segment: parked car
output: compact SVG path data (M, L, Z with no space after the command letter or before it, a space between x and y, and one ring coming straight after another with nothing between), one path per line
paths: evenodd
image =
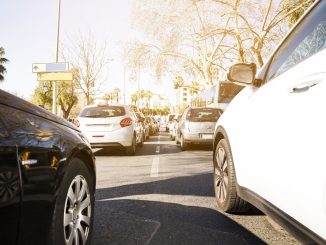
M169 132L169 128L171 123L173 120L175 116L175 114L169 114L167 118L168 119L166 125L166 132Z
M143 135L143 143L147 138L148 140L150 136L150 132L148 123L146 122L146 118L143 114L142 112L136 112L136 115L140 123L142 129Z
M176 138L176 142L180 144L182 150L186 150L190 144L213 144L213 136L215 125L218 119L222 113L222 109L203 107L198 108L188 107L183 113L177 128Z
M160 127L159 123L154 116L151 116L153 124L155 134L159 132Z
M149 116L146 116L146 122L148 123L149 127L149 129L150 135L154 135L158 132L158 128L155 121L153 117Z
M173 120L170 125L169 130L169 135L171 140L175 140L177 134L177 130L178 124L181 119L182 114L176 114Z
M93 148L114 148L125 149L128 155L134 155L136 151L136 146L138 145L143 146L143 137L141 124L138 120L136 115L132 109L125 105L116 105L100 104L98 105L94 105L86 106L80 113L76 120L75 118L75 123L86 136Z
M326 244L326 157L325 153L326 125L325 109L326 101L326 68L325 64L326 56L326 1L317 1L299 21L278 46L264 66L256 75L256 64L236 64L230 68L228 76L230 81L247 85L232 101L217 123L214 138L214 186L217 203L220 210L234 213L247 211L249 202L269 215L282 225L300 241L304 244Z
M77 239L84 244L89 244L91 239L94 214L94 198L96 178L95 159L86 137L71 123L54 115L42 108L0 90L0 233L1 244L76 244Z

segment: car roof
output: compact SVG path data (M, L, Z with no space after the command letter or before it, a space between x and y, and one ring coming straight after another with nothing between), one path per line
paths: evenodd
M6 105L6 106L20 110L49 120L63 125L73 129L77 131L81 131L71 123L60 117L55 115L54 114L39 106L37 106L27 101L0 89L0 104Z

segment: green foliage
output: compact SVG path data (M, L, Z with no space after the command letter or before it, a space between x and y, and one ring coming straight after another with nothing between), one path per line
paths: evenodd
M6 72L6 68L4 66L5 63L9 62L9 60L2 56L6 55L5 54L5 51L3 47L0 47L0 81L3 81L4 79L4 75Z
M41 106L46 109L49 110L51 110L52 102L52 86L51 82L47 82L47 81L45 82L40 82L34 91L32 98L32 103Z

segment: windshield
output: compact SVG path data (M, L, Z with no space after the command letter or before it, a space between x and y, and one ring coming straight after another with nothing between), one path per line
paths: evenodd
M221 115L221 111L219 109L211 108L200 108L196 109L190 109L187 115L187 120L189 120L191 122L216 122L220 116Z
M79 116L81 117L98 118L112 117L123 116L125 115L125 111L124 107L118 106L105 106L101 107L92 107L84 108L82 112L81 112Z

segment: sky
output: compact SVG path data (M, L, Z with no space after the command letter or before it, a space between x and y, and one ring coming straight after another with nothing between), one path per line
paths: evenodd
M32 72L32 63L50 63L55 62L57 30L58 8L58 0L1 0L0 7L1 12L0 17L0 28L1 32L0 45L4 48L6 53L5 57L11 62L5 64L7 71L4 82L0 83L0 89L13 93L28 100L30 99L37 84L36 74ZM124 71L124 65L121 59L122 47L122 43L133 38L140 34L130 28L130 20L131 4L132 0L61 0L60 37L60 44L64 43L78 36L78 32L85 33L92 33L99 46L106 43L109 62L103 71L101 78L103 82L102 90L109 93L113 88L118 87L123 91ZM147 74L140 74L140 88L152 90L155 93L168 94L173 91L172 85L166 82L156 83L148 82L152 79ZM126 90L127 98L129 98L131 93L137 90L137 82L133 81L128 81L128 69L126 69Z

